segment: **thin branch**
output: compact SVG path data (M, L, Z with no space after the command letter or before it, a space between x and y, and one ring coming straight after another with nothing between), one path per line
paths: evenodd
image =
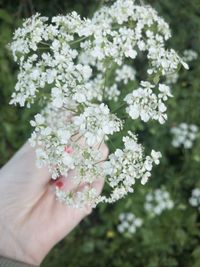
M32 0L28 0L28 2L31 14L32 16L35 12L35 10L33 5Z

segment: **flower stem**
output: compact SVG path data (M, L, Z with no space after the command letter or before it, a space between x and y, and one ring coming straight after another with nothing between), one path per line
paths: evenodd
M116 148L114 144L113 143L109 137L108 140L111 144L116 151Z
M119 110L123 107L126 106L126 103L124 103L112 111L113 113Z
M40 42L41 44L46 45L49 47L49 44L45 42Z
M104 136L98 146L98 148L99 150L104 140Z
M84 36L80 38L75 40L75 41L70 42L70 43L68 44L73 45L82 41L88 38L88 36Z

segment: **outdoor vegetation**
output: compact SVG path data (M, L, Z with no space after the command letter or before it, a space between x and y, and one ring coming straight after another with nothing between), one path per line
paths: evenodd
M147 4L151 5L170 26L172 33L167 45L178 53L189 66L188 70L181 67L178 73L167 76L166 83L171 89L172 97L168 98L167 107L168 118L163 125L154 120L150 120L146 122L142 120L128 121L128 127L137 134L139 140L148 152L154 149L162 154L159 165L154 166L151 176L145 186L138 183L134 184L134 191L115 203L110 204L100 203L88 217L68 236L53 248L43 263L42 267L162 267L200 267L200 261L200 66L199 62L200 54L200 0L176 0L148 0L135 2L140 5ZM66 14L74 10L82 16L91 18L93 14L104 2L100 0L42 0L0 1L0 166L4 165L8 160L30 136L33 131L30 122L40 110L39 105L35 104L29 108L11 105L9 103L17 81L18 66L14 62L10 51L7 46L12 40L14 30L22 24L22 19L27 18L38 12L42 15L50 17L60 14ZM121 146L123 132L113 136L107 142L110 152ZM138 60L133 66L136 70L136 76L141 80L144 61ZM124 88L129 92L134 83L130 83ZM117 102L113 101L109 106L117 108ZM118 116L122 115L118 109Z

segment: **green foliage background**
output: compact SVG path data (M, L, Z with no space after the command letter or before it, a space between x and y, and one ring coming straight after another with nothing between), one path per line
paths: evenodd
M200 68L199 59L192 63L189 71L182 70L177 84L173 88L174 98L169 101L168 110L169 121L163 126L153 122L144 125L138 122L132 127L138 132L143 143L149 149L153 148L161 151L163 156L160 166L154 169L153 177L146 187L138 186L133 195L113 205L100 205L90 217L84 220L78 228L54 248L42 264L43 267L84 267L88 266L103 267L200 267L200 217L197 210L189 206L188 199L194 187L200 187L200 135L196 140L195 144L191 150L174 149L171 145L170 127L181 122L194 123L200 127ZM11 106L8 103L16 81L17 69L6 46L11 39L13 30L20 24L22 18L29 16L36 11L49 16L76 10L84 16L91 16L92 12L97 8L101 1L95 0L42 0L26 0L16 1L10 0L4 1L0 0L0 166L4 164L25 141L29 137L31 130L29 122L36 110L29 110ZM151 4L170 24L173 34L170 45L181 53L186 49L192 49L200 53L200 0L194 0L146 0L146 3ZM148 218L143 209L145 195L151 189L155 189L165 185L175 203L175 208L170 211L165 211L162 215L152 219ZM131 212L144 219L144 225L131 237L126 237L119 234L116 229L119 214L124 211ZM114 138L113 142L118 146L118 140Z

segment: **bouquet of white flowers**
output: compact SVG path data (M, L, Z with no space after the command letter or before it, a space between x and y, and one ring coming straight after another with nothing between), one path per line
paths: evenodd
M31 124L34 128L30 141L32 146L36 146L37 162L38 166L48 166L54 180L71 170L75 170L74 183L85 184L80 191L66 192L56 187L56 194L59 199L72 206L79 207L86 203L95 207L99 202L112 203L132 191L136 180L140 180L142 184L146 183L151 174L153 163L158 164L161 153L152 150L151 155L145 156L143 146L138 143L136 134L131 131L126 118L121 118L116 109L112 110L110 103L114 101L132 120L140 119L145 122L156 120L162 124L167 119L166 110L166 100L172 96L169 86L164 84L166 76L176 73L182 64L187 69L187 65L174 50L166 48L166 42L171 36L168 24L149 6L135 4L133 0L117 0L112 5L107 4L96 11L91 19L82 19L76 12L66 15L58 15L50 19L37 14L24 21L22 27L15 31L13 41L10 45L13 55L19 66L18 80L10 103L29 107L36 102L42 105L41 113L36 115ZM123 138L124 147L110 154L107 161L101 162L102 155L99 148L104 141L108 140L109 136L128 128L127 133ZM93 186L94 180L105 175L106 182L111 188L109 196L98 195ZM144 65L142 81L138 80L134 64L137 59L143 58ZM77 141L81 138L84 140L84 146ZM132 91L126 89L128 84L132 86Z

